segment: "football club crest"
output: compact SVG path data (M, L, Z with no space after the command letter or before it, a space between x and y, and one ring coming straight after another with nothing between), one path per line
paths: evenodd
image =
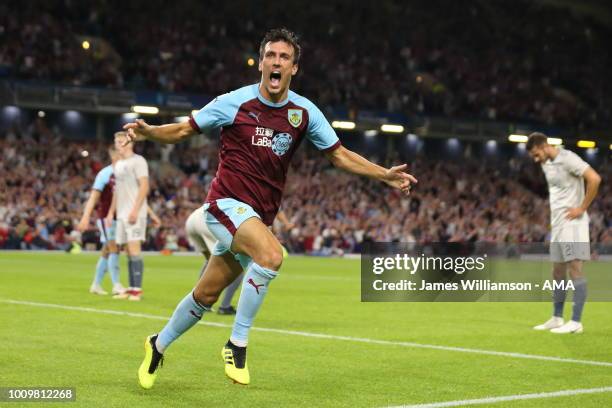
M291 125L296 128L300 126L302 122L302 109L288 109L288 120Z
M246 208L242 207L238 207L236 210L236 212L238 215L242 215L243 214L247 211Z

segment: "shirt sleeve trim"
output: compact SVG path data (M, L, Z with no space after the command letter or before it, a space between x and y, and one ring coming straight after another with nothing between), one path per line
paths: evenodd
M202 132L200 128L194 118L192 114L190 114L189 117L189 121L188 121L193 130L194 130L199 133L203 133Z
M326 148L321 150L323 152L330 152L335 150L340 147L341 147L341 143L340 140L338 140L332 145Z

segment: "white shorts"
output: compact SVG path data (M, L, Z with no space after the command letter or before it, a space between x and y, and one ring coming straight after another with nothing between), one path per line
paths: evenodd
M588 223L571 223L571 222L557 228L553 227L551 233L550 253L552 262L561 263L568 262L574 260L590 260L590 246L589 227Z
M188 240L195 250L202 253L206 252L211 253L217 242L217 239L215 238L206 224L205 219L205 215L203 207L201 207L191 213L186 222L185 226Z
M117 220L116 237L116 242L120 245L124 244L128 242L139 241L145 241L146 235L146 224L147 226L146 218L138 218L135 224L129 224L127 220L119 219Z

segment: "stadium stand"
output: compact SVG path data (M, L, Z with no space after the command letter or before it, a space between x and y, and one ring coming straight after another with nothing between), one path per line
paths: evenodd
M358 8L349 3L336 0L314 7L303 1L294 2L291 8L256 5L244 0L230 3L218 0L169 9L159 0L143 2L96 1L96 7L84 2L53 1L24 3L10 0L0 6L0 78L46 81L76 85L202 93L213 96L258 79L256 67L247 65L248 58L257 59L258 40L268 27L281 24L304 33L304 58L294 87L324 107L343 107L353 116L359 109L374 109L411 115L436 114L451 117L475 117L493 120L518 119L567 126L581 130L612 124L611 82L606 79L612 65L610 53L601 51L607 48L612 32L596 8L568 10L541 2L504 2L398 1L365 4ZM91 48L83 49L80 42L90 38ZM217 15L224 15L223 23L218 22ZM341 23L334 17L345 14ZM147 15L138 11L146 6Z

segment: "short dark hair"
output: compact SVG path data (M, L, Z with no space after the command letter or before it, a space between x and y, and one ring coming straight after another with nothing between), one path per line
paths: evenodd
M298 63L301 55L301 47L299 43L299 39L297 35L293 32L283 27L284 28L275 28L268 31L265 35L260 44L259 53L259 59L263 60L265 45L269 42L274 42L283 41L291 45L294 50L293 63L296 64Z
M530 151L534 148L548 143L548 139L546 135L540 132L534 132L529 135L528 140L526 146L526 151Z

